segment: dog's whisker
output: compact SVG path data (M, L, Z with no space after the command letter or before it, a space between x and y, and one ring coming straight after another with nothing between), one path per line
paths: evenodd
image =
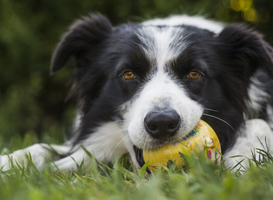
M229 123L222 119L218 117L211 115L203 113L203 115L217 119L220 121L224 122L226 124L231 128L233 129L231 130L234 130L235 132L235 130Z
M123 131L126 131L128 129L127 128L123 129L120 129L116 131L108 133L112 135L110 136L114 136L111 134L116 133L113 135L115 135Z
M220 111L208 108L204 108L204 110L212 111L214 112L218 112Z
M130 136L128 135L126 135L126 136L122 138L118 144L117 144L113 150L109 155L110 156L111 154L111 157L114 153L114 152L116 149L121 143L123 141L128 137Z

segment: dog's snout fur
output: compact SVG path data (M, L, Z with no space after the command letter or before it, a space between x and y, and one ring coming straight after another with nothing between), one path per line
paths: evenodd
M144 120L145 128L148 134L149 133L153 138L160 139L166 139L175 135L176 134L180 124L180 117L176 111L175 110L171 110L169 111L151 112L147 114L147 115Z

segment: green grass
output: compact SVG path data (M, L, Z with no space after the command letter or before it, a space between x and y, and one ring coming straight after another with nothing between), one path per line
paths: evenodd
M80 165L78 172L74 173L58 171L53 171L51 167L47 167L42 171L37 171L30 160L28 165L25 169L18 167L15 162L13 168L7 172L0 172L0 200L13 199L17 200L24 199L32 200L45 199L81 199L79 200L88 199L135 199L139 200L152 199L160 200L173 199L189 199L194 200L199 199L220 200L241 199L239 200L260 199L273 199L273 168L271 155L262 150L258 153L264 158L264 161L252 159L253 163L250 169L241 174L241 171L231 172L231 170L224 167L224 162L219 166L207 161L204 157L200 156L199 157L186 155L187 164L185 171L176 169L175 165L171 163L164 171L160 171L147 177L145 174L145 166L138 174L135 170L130 162L124 157L113 164L114 165L98 163L93 159L93 163L88 172L82 172Z

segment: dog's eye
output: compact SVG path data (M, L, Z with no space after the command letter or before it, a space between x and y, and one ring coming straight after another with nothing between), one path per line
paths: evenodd
M130 71L126 72L122 74L122 78L127 79L125 80L130 80L136 77L134 73Z
M187 76L187 78L196 80L197 79L201 78L202 76L202 74L196 71L194 71L190 72Z

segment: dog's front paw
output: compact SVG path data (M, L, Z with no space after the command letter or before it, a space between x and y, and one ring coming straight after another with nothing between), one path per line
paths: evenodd
M14 166L18 166L25 168L31 159L31 161L35 166L38 170L41 170L45 164L46 158L49 154L49 149L44 146L45 145L40 144L36 144L24 149L15 151L14 153L8 155L4 155L0 156L0 170L5 171L9 170Z

